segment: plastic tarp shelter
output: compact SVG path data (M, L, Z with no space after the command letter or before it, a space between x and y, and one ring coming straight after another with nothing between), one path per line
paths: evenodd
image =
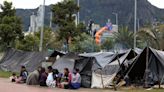
M142 80L138 82L142 84L146 83L149 84L153 84L157 82L164 83L164 51L160 51L152 48L146 47L141 54L137 56L137 57L132 64L127 73L127 74L129 77L132 83L138 83L135 81L140 80Z
M64 71L64 68L68 68L70 71L71 72L72 72L74 68L75 62L77 59L81 59L80 58L78 55L78 54L70 52L71 53L68 53L63 56L57 60L56 61L52 66L54 69L58 69L59 72L64 73L63 69Z
M1 69L5 71L19 72L20 71L20 67L23 65L26 66L27 70L30 72L34 71L36 69L40 66L41 66L42 61L44 61L46 56L48 56L48 53L46 52L31 52L18 50L11 48L9 48L6 52L4 56L1 60L0 65L0 69Z
M92 83L91 88L106 88L111 86L109 85L113 85L113 80L117 74L120 70L122 65L125 63L126 63L126 61L131 59L135 57L137 54L138 53L136 53L132 50L128 50L125 54L120 57L119 57L116 59L115 59L111 62L105 65L105 67L103 67L97 70L92 72Z

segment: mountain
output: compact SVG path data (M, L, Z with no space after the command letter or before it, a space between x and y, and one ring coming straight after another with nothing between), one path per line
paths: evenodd
M111 19L112 22L115 23L115 15L111 14L114 13L118 13L118 19L119 25L127 25L133 28L134 14L134 0L80 0L80 20L85 22L88 23L88 20L92 19L95 23L101 24L101 26L105 25L105 24L107 21L107 19ZM140 24L141 26L146 23L148 23L154 21L154 19L161 20L159 19L164 18L164 10L162 9L160 9L152 5L147 1L149 0L138 0L138 12L137 10L138 16L139 21L140 19ZM21 17L22 18L25 29L26 30L27 30L30 22L30 16L34 11L36 14L37 9L24 9L26 10L21 9L17 9L17 15ZM50 8L52 7L48 6L46 8L45 24L48 25L49 25Z

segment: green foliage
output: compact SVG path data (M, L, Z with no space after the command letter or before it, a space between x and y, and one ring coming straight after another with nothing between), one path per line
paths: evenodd
M22 25L20 18L16 17L15 13L15 9L13 8L12 7L12 3L11 3L4 1L4 4L0 7L2 11L1 13L0 11L0 44L2 48L4 48L9 47L7 46L14 47L15 45L15 40L18 39L22 39L23 37L22 31L22 27L21 23Z
M1 19L3 16L15 16L16 10L12 8L12 3L10 2L5 1L4 0L3 5L0 6L0 9L2 9L2 12L0 14Z
M40 31L34 33L32 33L24 37L25 38L21 40L17 40L16 44L16 48L19 49L27 51L37 51L39 50L40 36ZM44 33L43 46L43 50L46 51L48 50L46 49L54 49L61 50L62 48L62 42L57 40L56 38L56 34L49 28L45 28Z
M133 41L134 37L133 32L129 31L128 27L122 27L122 28L117 31L119 32L114 33L114 37L115 43L118 43L122 45L123 47L128 48L133 48Z
M113 38L107 37L109 38L106 38L105 42L101 45L101 49L105 50L109 50L113 48L114 47L114 43Z
M82 52L80 53L87 52L91 52L100 51L100 47L97 45L96 44L94 39L89 35L85 33L83 33L79 36L75 37L74 41L70 44L70 51L77 52Z
M143 44L144 42L145 46L149 46L157 49L163 50L164 48L164 25L159 25L154 29L150 27L145 27L140 30L137 34L138 39L140 40L140 44Z
M33 35L34 34L30 34L26 36L25 35L24 39L20 40L22 41L17 40L16 43L16 49L18 49L26 51L31 51L38 50L39 44L39 38L38 37Z
M60 40L65 40L68 45L70 43L67 41L71 40L69 39L79 35L79 30L77 30L77 27L75 25L75 17L73 15L77 13L79 9L79 8L75 2L73 1L75 0L64 0L64 1L57 3L59 4L53 5L52 12L54 13L53 18L53 23L58 25L59 28L58 33L58 37L56 37Z

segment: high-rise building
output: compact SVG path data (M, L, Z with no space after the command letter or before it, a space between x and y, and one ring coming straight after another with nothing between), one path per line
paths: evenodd
M37 13L36 22L37 26L36 27L36 31L40 31L39 30L42 26L43 20L42 20L44 15L43 14L43 9L44 9L43 5L40 5L38 10Z
M37 15L36 15L33 13L30 17L30 24L28 32L31 32L29 33L34 32L35 32L39 31L42 26L43 20L42 21L43 15L42 11L43 13L43 5L40 5L38 11L37 10Z
M28 33L29 32L35 32L36 30L36 15L34 15L34 12L30 17L30 25Z

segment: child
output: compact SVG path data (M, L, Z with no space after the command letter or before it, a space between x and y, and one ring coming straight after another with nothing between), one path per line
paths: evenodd
M17 78L16 74L14 73L13 72L11 78L10 76L10 81L13 82L15 82Z
M47 86L50 87L56 87L56 81L54 80L53 73L53 69L50 65L48 68L48 76L46 82Z

